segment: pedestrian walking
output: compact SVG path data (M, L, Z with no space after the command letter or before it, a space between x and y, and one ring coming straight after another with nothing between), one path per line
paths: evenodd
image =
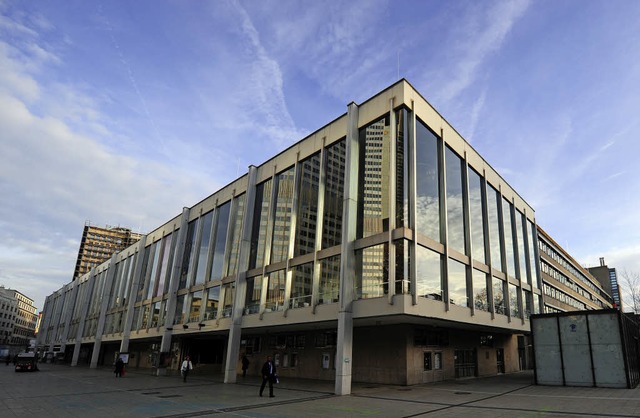
M245 353L243 356L241 360L242 364L242 376L245 377L246 377L247 370L249 366L250 362Z
M183 378L183 382L186 382L189 371L193 369L193 366L189 356L186 356L185 359L182 364L181 369L181 373Z
M273 384L277 378L276 371L276 367L272 360L272 356L268 356L266 361L263 366L261 371L263 379L260 389L259 395L262 396L264 389L268 381L269 387L269 396L274 398L273 388Z
M122 358L118 357L115 363L115 371L114 369L115 376L116 378L121 377L122 377L124 368L124 360L123 362Z

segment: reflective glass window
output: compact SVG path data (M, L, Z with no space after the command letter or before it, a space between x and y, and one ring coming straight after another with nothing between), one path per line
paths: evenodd
M200 243L198 255L195 279L195 284L204 283L207 269L207 261L209 256L209 252L211 235L211 229L213 217L213 211L210 211L202 216L201 226L202 226Z
M294 167L291 168L277 176L277 195L275 212L273 226L273 234L271 258L271 263L275 263L284 261L288 258L291 229L291 224L294 186Z
M519 278L524 282L530 282L530 278L528 278L527 272L528 272L526 264L527 260L525 248L525 242L524 238L526 234L526 228L525 230L526 221L523 214L517 210L515 211L516 229L516 236L518 252L519 270Z
M300 163L300 185L298 193L298 208L296 220L296 230L294 250L294 256L302 255L314 252L315 248L317 218L318 216L318 196L320 177L320 154L316 154Z
M488 184L487 188L488 192L487 201L489 236L490 240L491 266L499 271L503 271L502 264L501 244L500 235L500 227L499 206L501 203L501 198L499 192Z
M272 181L269 180L257 185L256 190L256 201L254 211L252 231L250 256L249 265L249 269L263 266L267 236L267 233L272 185Z
M322 243L322 248L327 248L342 244L341 242L344 190L346 155L346 144L345 140L341 140L326 148L324 154L325 189L324 196L323 228Z
M396 167L395 171L396 175L396 227L409 227L409 152L408 117L408 113L406 109L401 109L396 112Z
M203 291L197 291L192 294L191 298L191 302L189 312L189 322L198 322L200 319L200 317L202 306Z
M187 278L190 277L192 268L191 266L191 262L195 248L196 229L197 225L198 219L192 221L188 224L185 242L184 254L183 258L179 285L179 289L185 288L187 285Z
M269 274L265 309L268 311L272 311L283 310L285 293L286 279L286 275L284 270L278 270L280 271L273 272Z
M227 283L222 286L223 300L222 317L231 317L232 313L233 306L235 294L235 282Z
M452 259L448 259L448 294L450 303L455 305L467 307L468 305L468 301L466 281L466 269L465 265Z
M232 224L230 242L230 248L228 252L227 270L226 275L227 276L235 275L237 273L240 249L242 228L244 216L245 198L245 194L242 194L234 199L233 205L234 205L232 220Z
M512 204L503 198L502 202L503 206L502 212L505 246L505 254L507 265L507 272L511 277L516 277L515 264L515 255L512 222Z
M420 245L416 245L416 288L417 296L424 297L436 300L442 301L442 266L441 255Z
M539 282L537 268L537 260L536 256L534 236L535 226L531 221L527 221L528 229L527 227L528 239L529 254L530 266L530 271L531 283L532 287L536 289L539 288Z
M446 191L448 236L447 237L449 246L454 249L465 254L465 242L463 206L462 181L462 160L456 153L447 146L445 153L446 177Z
M260 309L263 277L261 276L247 278L246 294L245 303L245 310L244 314L251 314L258 313Z
M186 321L186 312L185 295L181 295L177 297L176 302L176 308L175 313L174 324L178 324L185 323Z
M224 258L227 234L231 206L231 202L228 202L217 208L217 219L216 223L213 253L213 260L211 270L210 280L220 279L222 277L224 262Z
M340 289L340 255L335 256L321 260L319 292L318 303L321 304L333 303L338 302Z
M532 297L531 292L523 289L522 298L523 296L523 303L525 319L529 319L531 315L533 312L533 308Z
M290 300L290 307L293 308L306 307L311 306L312 298L314 263L310 262L295 267L291 270L293 275L292 280Z
M439 176L438 151L437 137L421 122L417 120L416 127L416 222L416 226L417 232L427 236L441 243L440 224L440 219Z
M219 306L220 290L220 286L214 286L209 288L207 292L207 296L204 319L207 320L215 319L216 318Z
M519 289L516 285L509 283L509 299L510 311L511 317L517 317L521 318L522 316L521 312L520 312L518 299Z
M473 285L473 289L474 309L484 311L489 311L490 304L489 304L487 288L487 274L477 269L473 269L472 274Z
M150 307L150 327L154 328L159 326L160 309L161 301L153 303Z
M355 262L356 266L355 283L355 299L361 299L373 298L382 296L387 292L388 286L388 245L387 243L355 251Z
M157 288L158 284L156 275L158 270L158 266L160 257L160 245L161 241L157 241L151 245L151 252L147 269L149 273L147 280L147 292L146 299L153 297Z
M468 172L469 193L470 227L471 231L472 255L474 259L486 264L485 249L484 230L483 201L481 179L479 174L469 167Z
M498 278L493 277L493 297L494 313L498 314L506 315L505 294L504 289L504 284L505 282Z
M357 234L358 238L370 236L388 230L389 226L389 177L390 139L389 120L388 116L361 129L359 139L359 153L358 202L358 223Z
M159 296L164 293L168 293L170 281L171 275L171 268L170 268L173 258L173 253L174 249L173 242L173 234L169 234L163 238L162 243L162 256L159 277L158 290L155 296Z
M408 240L398 240L394 242L395 248L395 294L401 294L408 293L410 289L410 271L409 248L409 244Z

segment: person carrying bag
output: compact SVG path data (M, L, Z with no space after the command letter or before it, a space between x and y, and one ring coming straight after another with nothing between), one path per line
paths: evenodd
M186 356L185 359L182 364L181 369L181 373L183 378L183 382L186 382L187 377L189 373L189 371L193 369L193 366L189 356Z

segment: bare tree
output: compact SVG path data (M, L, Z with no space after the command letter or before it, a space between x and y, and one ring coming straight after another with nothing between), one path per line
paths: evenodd
M624 270L620 274L619 280L620 294L623 299L623 303L626 308L627 309L631 308L633 313L640 314L640 273Z

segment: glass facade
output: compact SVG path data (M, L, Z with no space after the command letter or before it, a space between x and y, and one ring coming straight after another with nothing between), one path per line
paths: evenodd
M406 306L418 305L415 311L424 316L439 315L453 309L472 318L474 311L483 312L483 320L491 320L493 314L526 319L540 308L541 281L537 271L535 223L531 211L515 193L477 157L469 158L473 151L448 138L445 130L435 131L403 104L361 124L346 135L341 129L337 138L312 141L296 150L296 156L258 167L255 187L247 190L247 179L236 181L231 188L201 203L182 218L182 230L175 224L153 235L139 253L120 259L114 266L113 282L105 289L108 269L96 275L94 289L81 293L89 305L82 335L91 336L97 329L102 297L110 297L106 332L123 332L126 306L134 306L132 330L151 330L173 320L174 325L227 318L241 312L247 321L256 321L254 314L276 313L296 308L295 316L307 309L315 314L315 306L341 303L341 277L354 281L345 284L356 303L369 303L369 299L402 296ZM80 327L81 320L74 310L73 327ZM246 286L235 285L237 280L246 280ZM135 295L135 301L126 302L130 294ZM323 313L336 307L321 307Z

